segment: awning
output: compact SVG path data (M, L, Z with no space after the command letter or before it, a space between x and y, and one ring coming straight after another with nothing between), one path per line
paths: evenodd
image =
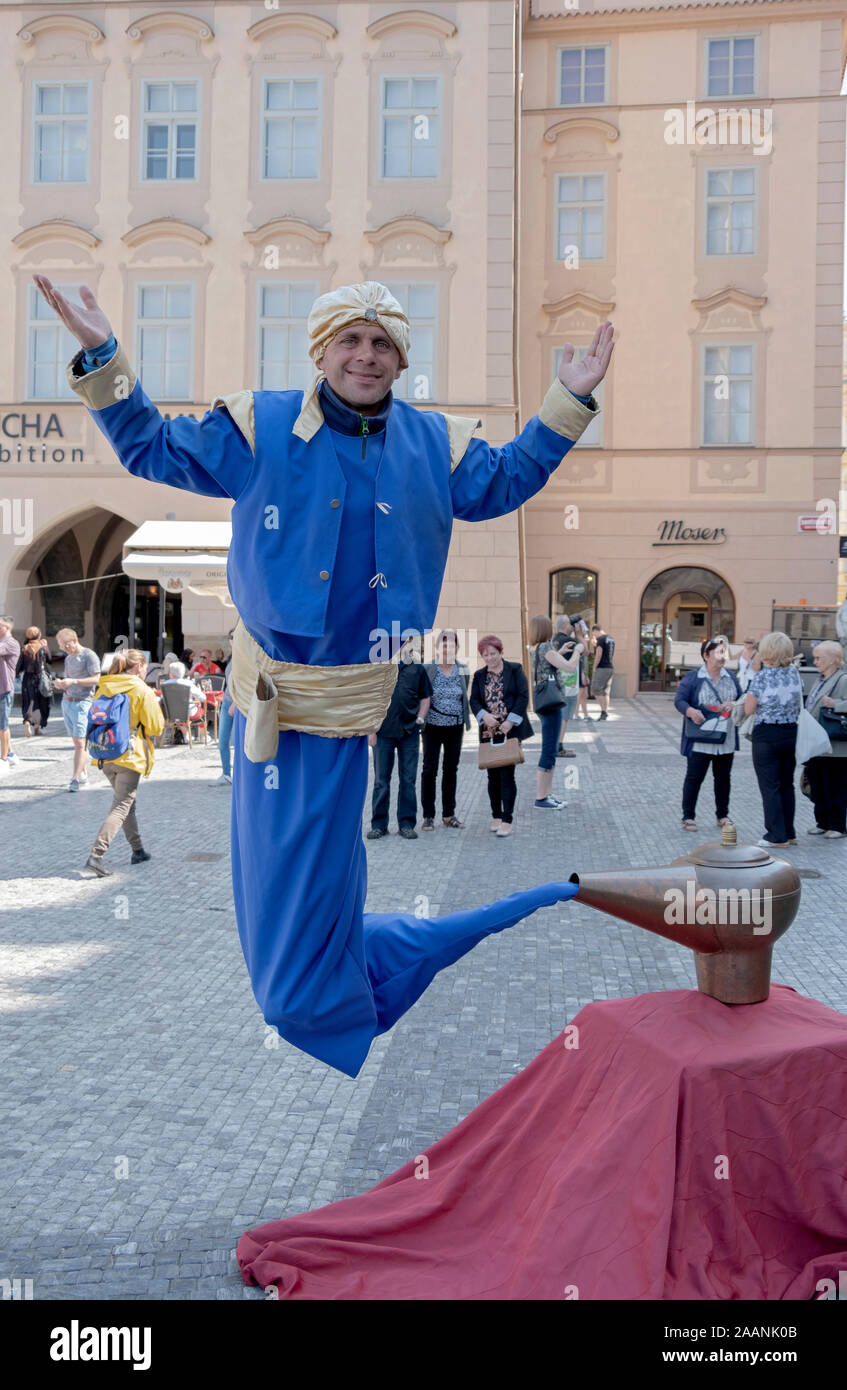
M227 522L200 522L152 521L143 524L124 544L123 571L132 578L159 583L168 593L177 594L187 591L194 594L215 597L228 606L233 606L227 589L226 572L227 553L231 537L231 524Z

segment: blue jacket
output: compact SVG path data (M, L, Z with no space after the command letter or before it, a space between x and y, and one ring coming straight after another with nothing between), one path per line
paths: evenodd
M696 741L685 736L685 715L688 707L699 708L698 684L707 672L704 664L687 673L680 682L674 701L675 706L683 716L680 752L687 757L690 753ZM740 697L742 693L734 672L728 670L727 674L732 678L736 693L736 698ZM739 747L738 727L733 725L734 741L733 747L736 752Z
M136 379L123 374L125 395L90 413L125 468L135 476L207 496L233 498L232 536L227 569L229 593L246 624L306 637L321 637L326 629L329 595L347 487L326 423L307 444L291 431L304 399L301 391L239 392L240 399L250 398L250 416L235 420L228 409L210 409L199 422L184 416L166 422ZM378 627L388 633L430 630L434 620L446 564L454 517L473 522L510 513L542 489L573 443L533 416L516 439L500 448L471 437L459 462L453 468L447 422L441 413L421 411L395 397L385 422L384 447L376 481L375 550ZM78 352L68 366L69 381L80 394L91 355ZM101 366L101 392L109 367Z

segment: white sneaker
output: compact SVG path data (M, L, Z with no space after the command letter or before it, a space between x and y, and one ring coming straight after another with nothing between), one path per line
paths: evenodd
M824 835L827 833L822 827L815 826L806 830L807 835L820 836Z
M845 833L832 830L828 830L824 833L824 837L832 839L839 838L846 838Z
M78 792L80 788L79 780L75 778L72 778L69 783L68 788L68 792Z
M231 776L222 773L218 778L213 781L210 785L215 786L232 785L232 780Z
M87 789L89 785L89 779L87 774L78 779L79 789L82 790Z

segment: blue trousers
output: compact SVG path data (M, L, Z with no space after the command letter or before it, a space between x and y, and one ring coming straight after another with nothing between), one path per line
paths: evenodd
M368 870L361 828L367 788L368 746L366 738L331 739L285 731L280 734L276 758L267 764L254 764L243 755L244 716L235 711L235 775L231 827L233 888L239 934L254 994L265 1019L292 1045L350 1076L358 1075L374 1037L388 1030L414 1004L438 972L456 961L485 937L513 925L539 908L574 897L577 886L564 882L549 883L511 895L492 904L431 919L416 917L413 912L364 913Z
M218 718L218 743L223 775L231 776L231 746L233 734L233 723L234 715L229 713L231 702L228 695L225 695L220 707Z

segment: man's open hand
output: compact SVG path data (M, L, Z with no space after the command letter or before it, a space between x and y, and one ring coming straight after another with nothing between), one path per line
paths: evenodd
M564 344L558 371L558 378L573 394L589 396L606 374L614 346L614 330L611 321L606 321L597 328L592 344L584 357L578 362L573 361L575 349L573 344L568 343Z
M34 275L33 280L49 305L56 313L84 349L96 347L108 339L112 332L108 319L97 304L94 294L87 285L81 286L80 293L83 309L68 301L46 276Z

